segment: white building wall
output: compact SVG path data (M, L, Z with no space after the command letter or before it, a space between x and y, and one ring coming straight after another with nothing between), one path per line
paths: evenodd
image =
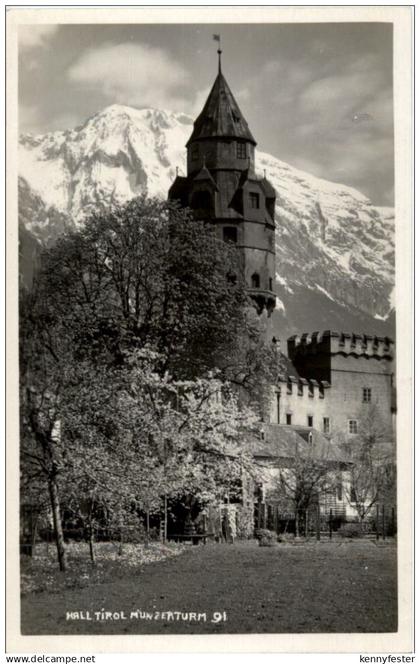
M323 422L325 417L331 420L330 407L330 388L325 388L323 394L318 385L313 385L311 391L309 383L298 384L298 382L281 382L278 387L273 389L273 396L271 404L270 424L288 424L302 426L311 426L320 432L328 434L328 423ZM287 421L289 415L292 421Z

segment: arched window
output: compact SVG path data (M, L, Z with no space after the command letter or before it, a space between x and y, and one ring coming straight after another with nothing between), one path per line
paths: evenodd
M254 273L251 278L251 282L252 288L260 288L260 277L258 273Z

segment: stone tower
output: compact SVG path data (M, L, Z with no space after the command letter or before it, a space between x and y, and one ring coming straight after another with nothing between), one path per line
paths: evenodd
M169 198L180 202L182 206L191 208L198 219L207 220L217 225L222 239L235 243L241 254L244 274L249 291L259 313L265 312L269 317L275 306L274 282L275 278L275 191L266 178L257 178L254 170L256 142L222 73L219 49L219 71L203 109L195 121L193 131L187 143L187 177L177 176L169 191Z

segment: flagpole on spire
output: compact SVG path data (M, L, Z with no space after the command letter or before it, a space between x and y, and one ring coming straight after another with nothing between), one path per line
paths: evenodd
M221 38L220 34L213 34L213 40L217 41L219 44L218 51L217 49L218 57L218 69L219 75L221 72L221 57L222 53L221 44Z

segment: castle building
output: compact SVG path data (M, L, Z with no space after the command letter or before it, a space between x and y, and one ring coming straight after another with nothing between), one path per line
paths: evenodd
M275 306L274 280L275 276L275 190L266 178L258 178L254 172L256 142L222 73L219 52L219 71L203 109L195 121L193 131L187 143L187 176L177 176L169 191L169 199L179 201L182 206L190 207L197 219L210 221L216 225L221 238L236 245L241 256L241 262L249 292L259 313L265 311L269 317Z
M385 436L391 439L394 428L395 409L394 404L394 343L390 338L325 331L288 338L289 370L279 377L279 381L275 390L270 419L271 423L312 427L329 436L344 436L349 439L360 432L361 420L367 417L373 409Z
M275 306L274 280L275 274L275 190L266 178L258 178L255 173L255 140L222 72L219 48L219 68L215 81L201 112L195 121L193 131L187 143L187 176L177 176L169 191L169 198L191 208L195 217L215 224L222 239L234 243L239 250L247 286L259 313L266 311L269 316ZM328 436L337 431L350 436L358 433L360 414L374 404L387 430L392 430L393 344L390 339L333 332L328 332L291 337L288 341L289 371L279 377L279 381L274 391L270 423L313 428Z
M266 466L271 479L261 488L258 508L264 507L264 525L270 511L276 508L267 497L280 467L287 468L293 466L296 449L309 449L325 457L334 472L341 471L344 483L348 466L348 459L336 443L338 439L350 441L360 433L362 420L374 405L388 442L392 442L395 411L393 407L393 370L394 344L389 338L327 331L291 337L288 341L288 356L285 360L286 368L274 387L270 418L263 427L261 440L254 440L253 453L257 462ZM216 225L220 238L235 245L240 253L242 267L248 290L259 314L270 315L275 307L275 190L265 176L261 179L255 175L255 152L256 142L222 73L219 48L219 70L212 88L201 112L195 121L193 131L187 143L187 176L177 176L169 191L169 198L191 209L196 218ZM337 515L356 516L354 505L346 504L345 493L341 484L334 493L324 496L320 508L325 514L333 509ZM255 497L252 490L244 493L242 508L253 514Z

